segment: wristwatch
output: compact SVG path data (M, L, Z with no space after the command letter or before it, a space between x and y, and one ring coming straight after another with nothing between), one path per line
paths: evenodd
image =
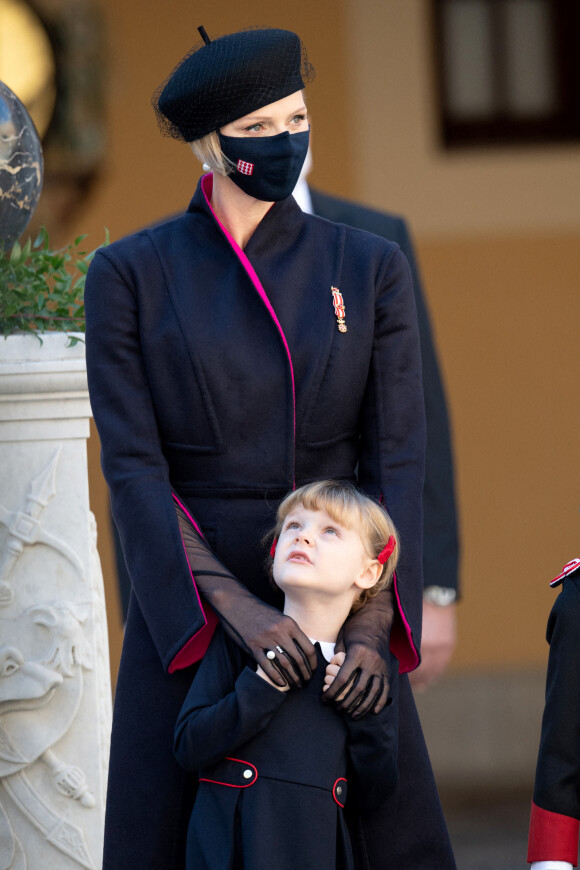
M457 591L453 588L437 586L426 586L423 593L423 599L439 607L445 607L455 603L457 596Z

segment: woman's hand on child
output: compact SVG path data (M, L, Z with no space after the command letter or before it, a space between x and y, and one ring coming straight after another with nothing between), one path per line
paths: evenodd
M317 664L316 652L312 643L291 617L285 615L278 609L263 602L238 582L229 578L214 577L210 585L205 576L201 575L203 593L220 617L224 629L231 638L251 656L275 685L282 686L300 687L309 680Z
M341 646L346 652L344 662L324 696L325 701L335 703L338 708L350 714L355 718L360 718L372 710L375 714L380 712L387 702L389 689L389 676L388 671L390 630L393 618L392 592L384 590L373 598L360 610L348 618L344 624L337 647Z
M275 608L260 604L256 611L252 637L248 641L257 663L273 683L280 687L288 685L297 688L309 680L317 664L314 646L292 618L284 615ZM268 652L275 652L275 657L268 656Z
M250 593L240 595L226 614L225 608L218 609L225 629L233 638L249 652L270 680L278 687L289 686L298 688L308 681L317 665L316 652L312 643L292 618L281 613L278 609L262 602Z

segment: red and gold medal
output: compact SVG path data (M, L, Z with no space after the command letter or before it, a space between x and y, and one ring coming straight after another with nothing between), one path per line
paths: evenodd
M339 331L344 333L348 330L345 322L345 307L343 298L338 288L334 287L331 287L334 308L337 319L338 327Z

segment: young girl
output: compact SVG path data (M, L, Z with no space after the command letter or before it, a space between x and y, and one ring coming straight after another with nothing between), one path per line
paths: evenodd
M379 713L356 718L322 702L325 692L345 657L333 651L344 620L390 583L399 555L397 532L385 511L349 484L324 481L304 486L287 496L279 507L271 552L273 580L285 595L284 613L291 615L316 647L318 665L311 679L301 688L275 686L260 667L218 628L182 708L175 731L175 754L182 767L199 772L200 785L188 830L187 868L219 870L235 867L256 870L331 870L353 868L357 844L357 830L350 832L342 808L353 821L359 815L348 811L375 807L394 787L397 780L397 660L392 660L389 702ZM278 646L265 654L274 664L283 657L293 666L301 651ZM368 866L360 855L356 865Z

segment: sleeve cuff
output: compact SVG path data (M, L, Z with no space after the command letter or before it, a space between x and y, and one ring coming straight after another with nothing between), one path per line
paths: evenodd
M202 659L206 652L216 627L219 622L219 618L213 609L206 603L202 607L200 601L200 605L205 623L185 644L174 657L171 661L168 667L168 672L173 673L177 670L185 668Z
M554 866L554 862L562 862L577 866L580 823L578 819L543 809L532 802L528 846L528 854L527 859L529 863L540 862L547 862L550 868Z
M401 603L397 583L397 576L395 572L393 579L393 591L395 599L395 610L393 624L391 631L390 646L391 652L395 655L399 662L399 672L404 673L412 671L417 668L420 662L420 656L413 639L411 628L406 618Z

